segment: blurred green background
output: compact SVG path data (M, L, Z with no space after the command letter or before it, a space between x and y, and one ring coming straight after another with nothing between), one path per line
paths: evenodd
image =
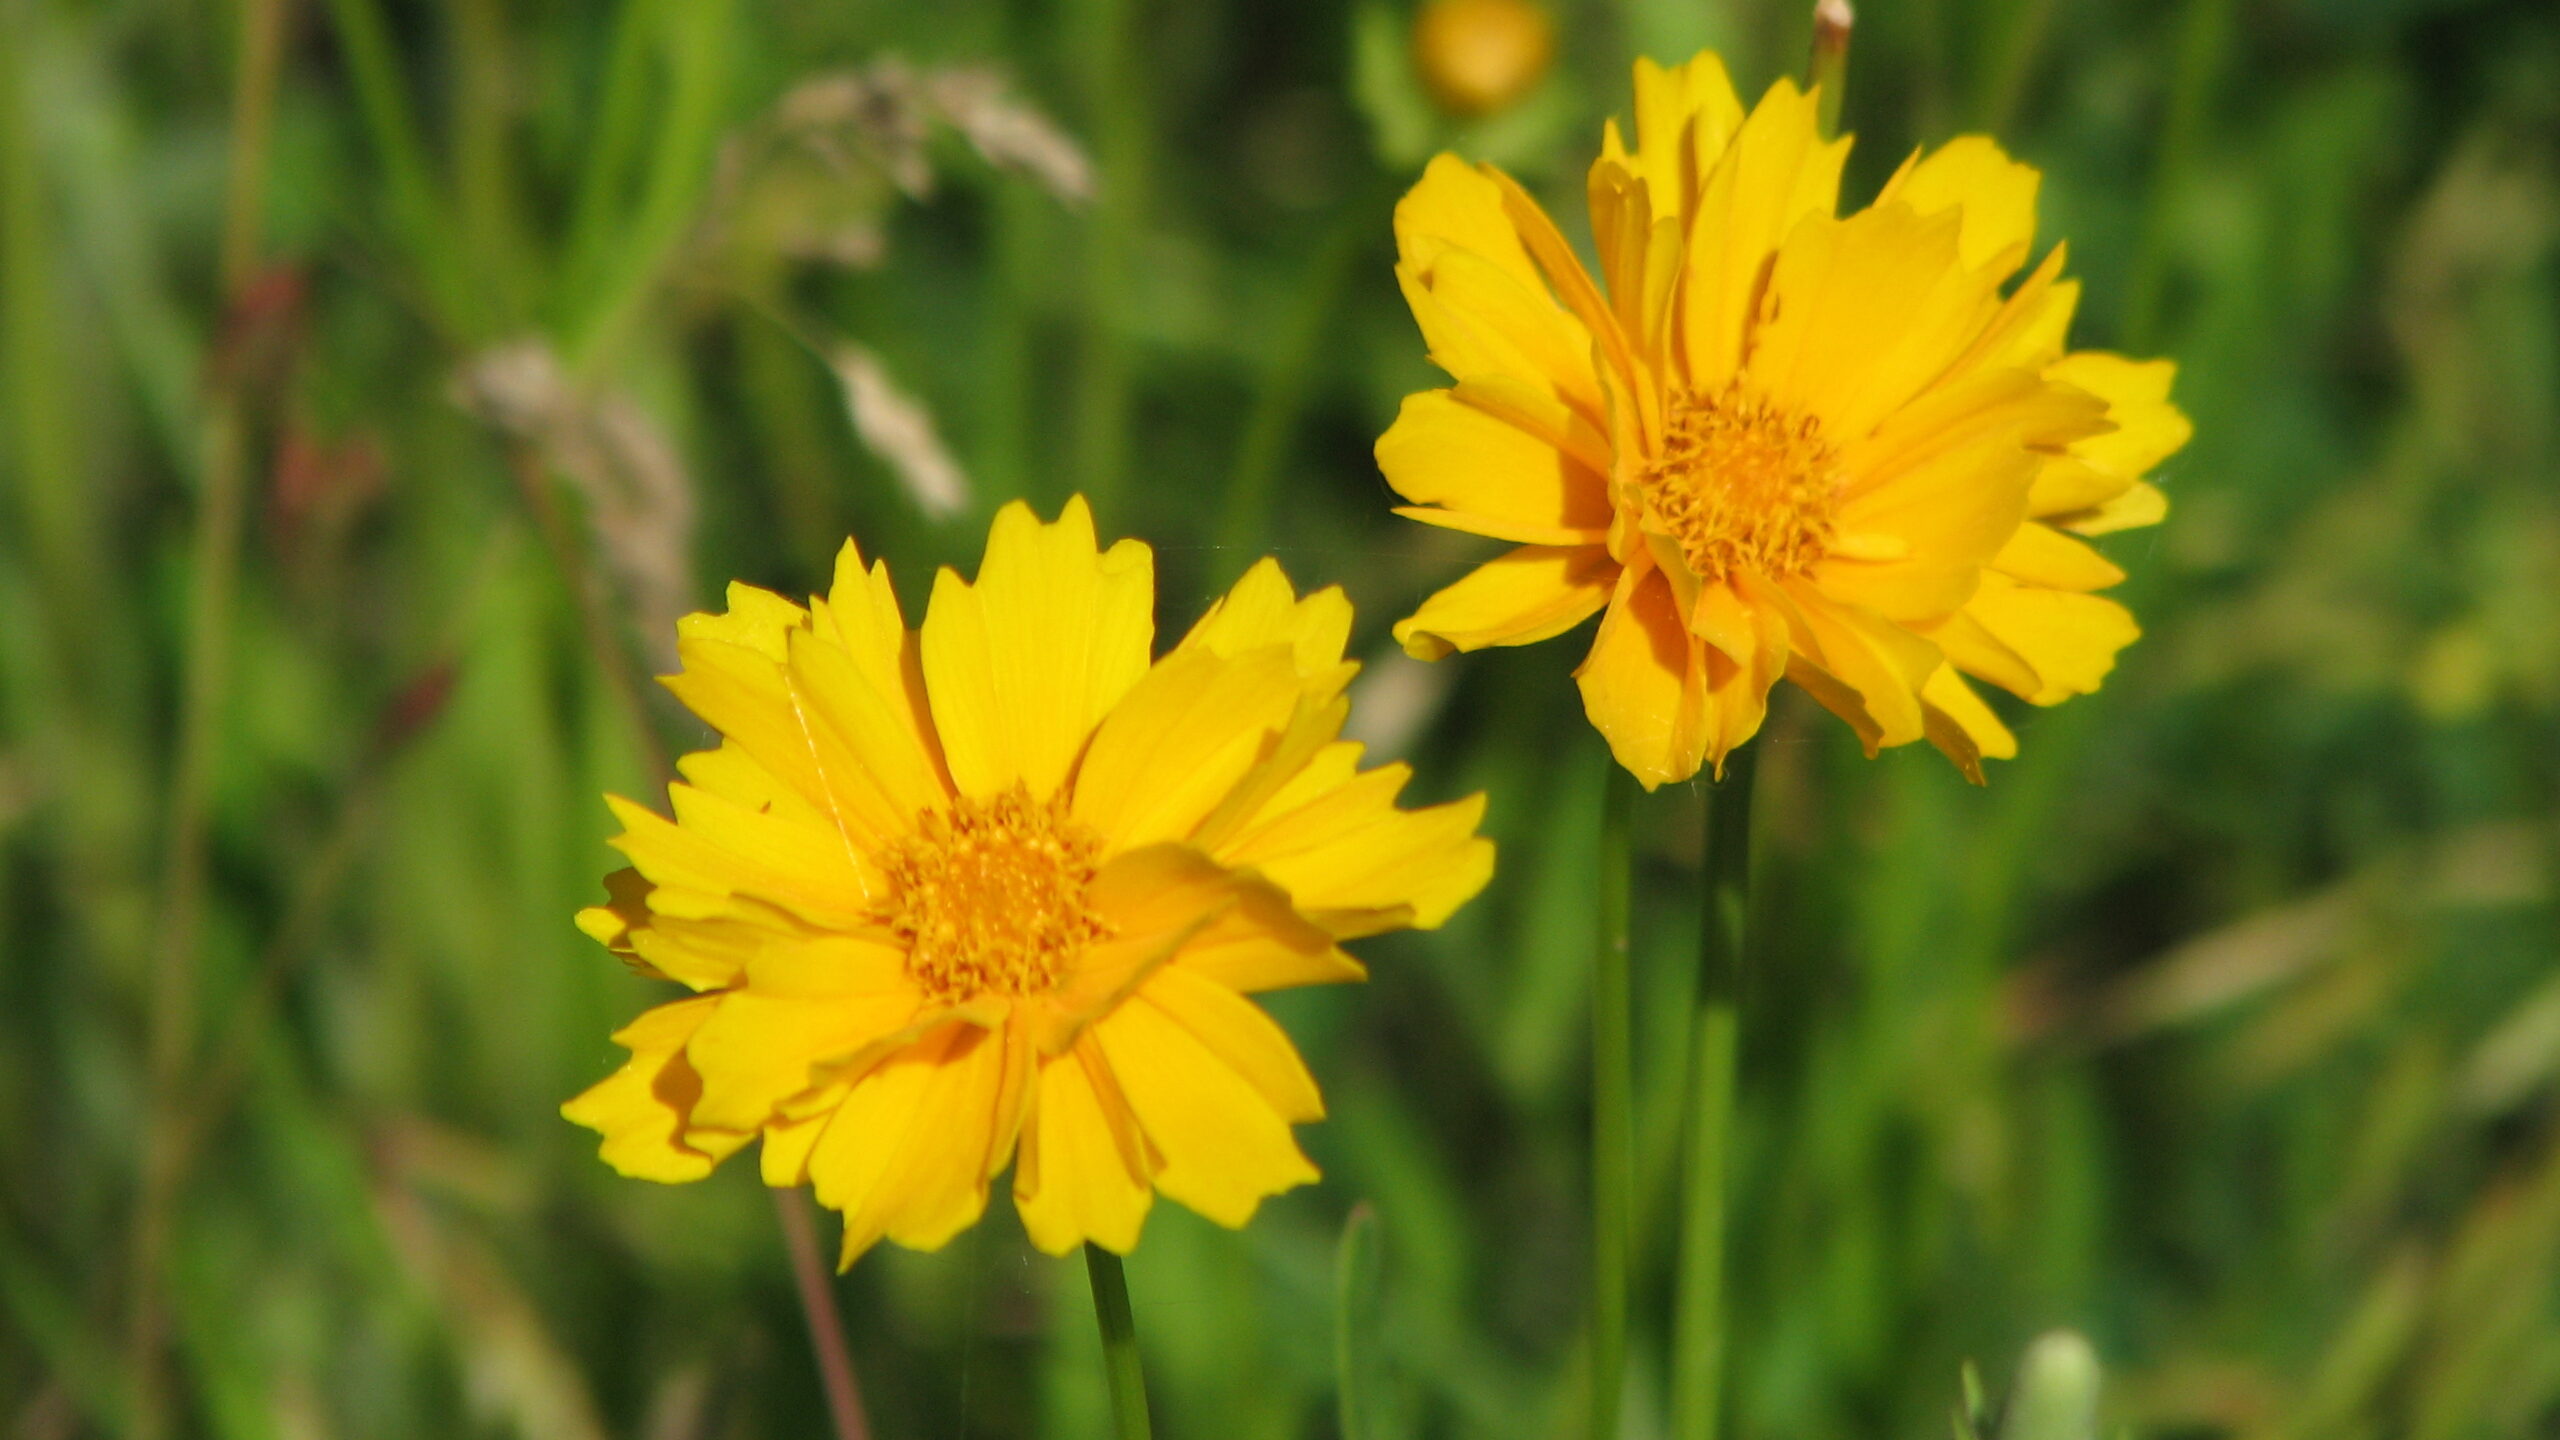
M1584 1288L1587 975L1601 755L1566 682L1577 642L1418 667L1390 656L1386 626L1485 551L1394 517L1367 451L1402 393L1433 382L1391 279L1390 204L1438 144L1513 167L1580 236L1581 173L1633 57L1723 47L1748 92L1800 64L1810 21L1790 0L1553 0L1556 65L1516 107L1458 124L1416 85L1404 0L858 4L0 0L0 1424L25 1437L814 1437L826 1423L776 1225L749 1164L675 1190L616 1179L555 1107L620 1058L605 1036L651 994L569 925L614 865L600 792L648 793L655 745L703 734L629 677L664 668L673 619L735 577L805 593L845 533L891 559L913 604L937 563L972 563L995 505L1093 494L1105 529L1156 544L1170 630L1262 549L1359 603L1362 734L1419 765L1418 799L1489 790L1502 873L1446 932L1368 943L1372 985L1279 1001L1334 1109L1304 1140L1328 1175L1233 1235L1161 1205L1130 1268L1163 1434L1226 1439L1336 1433L1336 1243L1356 1202L1375 1207L1375 1288L1352 1287L1355 1391L1375 1437L1576 1435ZM1789 695L1762 746L1759 938L1744 1039L1732 1435L1943 1436L1969 1358L1996 1394L2032 1335L2077 1327L2108 1362L2108 1427L2164 1437L2468 1437L2560 1434L2560 12L2543 0L1878 0L1860 20L1847 107L1858 201L1910 147L1984 125L2047 173L2043 214L2089 284L2078 340L2176 357L2197 440L2168 466L2169 524L2116 540L2147 633L2100 697L2019 718L2024 755L1975 791L1924 746L1865 761L1845 729ZM1004 1204L943 1254L875 1253L839 1287L880 1436L1099 1436L1103 1383L1081 1267L1031 1253ZM1672 1163L1701 802L1667 791L1643 809L1637 964L1642 1276L1628 1433L1658 1433Z

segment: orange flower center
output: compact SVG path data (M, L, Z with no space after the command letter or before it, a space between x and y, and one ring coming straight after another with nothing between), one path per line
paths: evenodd
M1019 998L1055 989L1080 951L1113 933L1089 901L1102 845L1101 837L1067 816L1064 795L1042 805L1019 785L986 801L960 796L944 811L923 813L917 831L886 848L877 858L892 887L878 917L907 947L909 976L935 999L952 1003L989 995Z
M1805 573L1826 553L1834 533L1838 482L1836 453L1824 438L1818 418L1791 414L1751 393L1737 380L1710 394L1678 389L1668 396L1666 433L1661 449L1635 481L1647 529L1675 541L1691 572L1701 580L1716 580L1740 569L1775 577Z

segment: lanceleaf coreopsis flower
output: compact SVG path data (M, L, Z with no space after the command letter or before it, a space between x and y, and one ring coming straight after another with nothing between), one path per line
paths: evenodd
M1361 747L1336 737L1347 710L1349 605L1337 589L1298 598L1274 562L1260 563L1165 656L1154 658L1152 553L1132 540L1101 551L1080 498L1052 525L1015 503L997 516L977 582L940 573L920 632L905 626L886 571L844 547L830 594L803 607L766 591L733 585L727 613L686 618L672 690L723 739L683 760L671 820L617 798L627 869L579 923L638 969L698 992L648 1011L617 1036L631 1061L564 1109L604 1135L603 1158L627 1175L689 1181L755 1139L768 1185L809 1185L845 1218L844 1264L884 1237L915 1248L937 1247L981 1215L992 1178L1014 1161L1014 1198L1032 1240L1055 1253L1087 1241L1127 1252L1158 1191L1225 1225L1242 1225L1264 1197L1316 1178L1290 1127L1321 1117L1321 1099L1289 1038L1247 995L1364 975L1337 942L1395 928L1436 926L1489 879L1492 845L1476 835L1482 797L1409 812L1395 805L1406 767L1359 768Z
M1429 599L1396 633L1416 656L1542 640L1606 611L1578 677L1588 713L1622 764L1649 787L1690 776L1755 734L1776 681L1789 677L1854 726L1870 751L1927 737L1979 781L1981 756L2012 756L2016 740L1963 677L1985 680L2040 705L2094 690L2138 628L2125 608L2096 594L2123 574L2078 537L2158 522L2166 501L2142 476L2187 439L2189 424L2167 400L2173 367L2064 347L2077 292L2058 247L2012 286L2031 254L2039 174L1974 136L1906 162L1869 209L1835 215L1846 142L1819 138L1814 97L1781 80L1747 116L1715 55L1673 70L1638 63L1635 149L1610 124L1587 188L1602 282L1596 285L1537 203L1502 172L1438 156L1395 212L1402 286L1432 352L1456 386L1411 396L1378 446L1379 464L1416 519L1518 545Z

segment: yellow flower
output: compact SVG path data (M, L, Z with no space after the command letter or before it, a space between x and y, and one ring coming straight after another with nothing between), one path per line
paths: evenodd
M755 1138L768 1185L809 1185L845 1218L843 1264L883 1238L930 1250L979 1217L992 1179L1015 1157L1014 1198L1033 1241L1059 1254L1086 1240L1127 1252L1158 1191L1229 1227L1244 1224L1263 1198L1316 1178L1290 1127L1322 1116L1320 1096L1287 1036L1246 995L1364 976L1336 942L1396 928L1436 926L1489 879L1493 848L1475 834L1483 797L1409 812L1395 807L1406 766L1358 770L1361 746L1335 738L1347 711L1349 603L1332 588L1299 599L1274 562L1263 560L1164 657L1152 659L1152 553L1131 540L1100 551L1080 497L1051 525L1015 503L997 515L977 582L940 573L920 632L906 628L885 569L844 546L830 593L807 606L736 584L725 615L691 615L679 625L682 671L665 682L723 741L682 761L671 820L616 798L626 869L579 924L641 971L699 992L649 1011L615 1037L632 1059L563 1112L604 1135L603 1159L625 1174L669 1182L695 1179Z
M2173 367L2064 348L2078 286L2061 278L2060 247L2013 286L2031 251L2039 174L1974 136L1906 162L1870 209L1835 215L1846 142L1819 138L1814 97L1781 80L1746 117L1719 59L1705 53L1680 69L1636 66L1637 146L1630 152L1612 121L1587 186L1602 284L1595 284L1536 202L1503 173L1440 155L1398 207L1399 279L1435 360L1457 385L1409 397L1376 453L1412 518L1517 545L1429 599L1395 634L1418 657L1550 638L1606 610L1578 679L1589 715L1623 765L1649 787L1690 776L1755 734L1776 681L1789 677L1854 726L1870 751L1927 737L1979 781L1981 757L2014 755L2015 739L1962 677L1981 678L2041 705L2094 690L2138 629L2124 607L2094 594L2123 574L2078 537L2159 521L2166 501L2142 476L2187 439L2189 425L2167 398Z

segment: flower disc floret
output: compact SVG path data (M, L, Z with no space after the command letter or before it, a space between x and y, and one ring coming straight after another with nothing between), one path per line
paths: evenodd
M1786 577L1808 573L1829 549L1836 527L1838 479L1836 451L1825 440L1818 417L1792 414L1755 395L1737 380L1708 395L1682 390L1671 395L1662 446L1637 479L1648 528L1673 540L1694 577L1714 582L1739 571Z
M987 996L1018 998L1054 991L1085 948L1111 936L1113 928L1092 906L1090 894L1104 844L1099 834L1071 819L1062 795L1043 804L1018 785L988 800L958 796L946 811L925 811L914 834L898 839L878 857L892 894L880 910L880 922L906 947L908 974L926 994L954 1005Z

